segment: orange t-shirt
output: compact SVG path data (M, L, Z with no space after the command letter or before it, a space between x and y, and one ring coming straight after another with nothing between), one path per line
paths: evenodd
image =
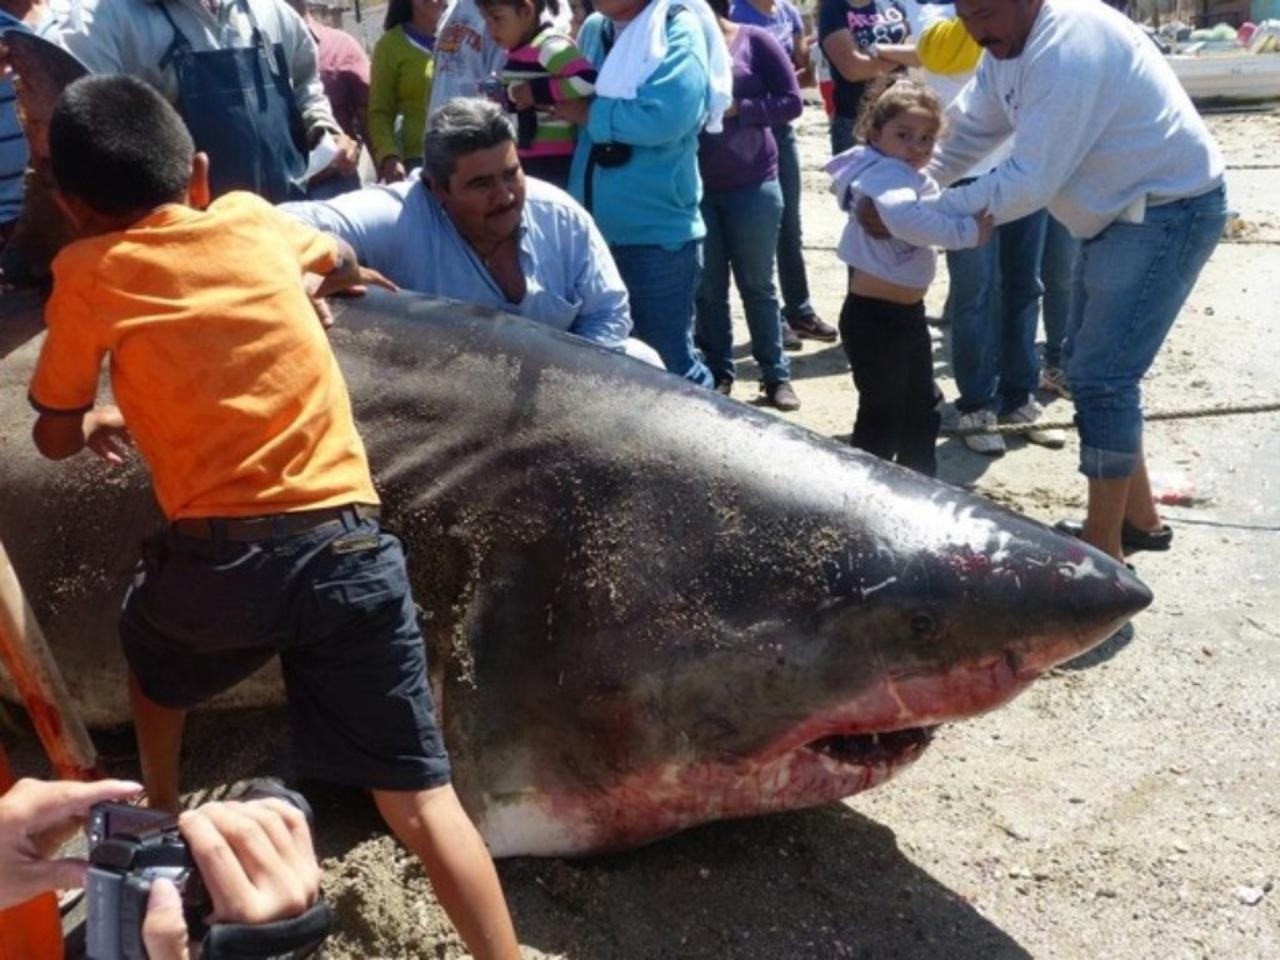
M46 307L47 334L30 387L31 402L42 412L77 413L93 407L104 355L109 353L112 391L141 454L149 466L159 504L167 517L251 516L377 501L362 442L355 428L348 393L334 354L300 281L304 270L328 274L339 262L335 240L285 216L255 195L231 192L203 211L176 204L163 206L124 231L79 240L63 250L53 262L54 289Z

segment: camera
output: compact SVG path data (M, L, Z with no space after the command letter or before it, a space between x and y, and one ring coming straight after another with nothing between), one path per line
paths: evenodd
M86 827L89 844L89 866L85 888L87 906L86 955L89 960L147 960L141 931L152 883L161 877L172 881L180 893L190 938L206 944L205 956L216 932L221 940L248 950L235 956L298 957L311 955L327 934L331 912L320 900L310 911L293 920L259 926L232 925L209 928L205 920L214 908L173 814L119 803L99 803L91 809ZM256 782L234 799L247 801L275 796L302 810L311 825L314 815L303 796L271 782Z

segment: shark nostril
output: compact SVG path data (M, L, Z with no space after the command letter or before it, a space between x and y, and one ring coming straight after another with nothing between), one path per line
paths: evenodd
M930 638L937 632L937 620L932 614L925 612L917 612L910 618L910 627L914 635L921 638Z

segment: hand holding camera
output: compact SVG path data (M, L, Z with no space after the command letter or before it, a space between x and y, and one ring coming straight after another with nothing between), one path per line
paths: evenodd
M181 815L177 825L197 866L212 909L208 923L238 925L248 935L249 928L305 916L316 904L320 878L306 818L298 808L276 797L245 802L214 803ZM152 885L141 936L151 960L187 960L189 936L181 895L172 880L159 877Z
M313 851L305 799L280 787L252 789L244 801L215 802L175 818L163 812L105 803L92 809L88 829L91 847L86 893L88 904L87 954L90 960L149 958L153 960L184 960L198 954L209 960L221 957L308 957L327 935L331 912L318 897L320 873ZM202 954L188 953L190 941L200 942Z

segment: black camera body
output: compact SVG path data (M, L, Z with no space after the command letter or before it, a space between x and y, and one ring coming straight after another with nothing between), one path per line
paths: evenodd
M234 957L304 957L313 954L327 934L332 913L322 900L297 919L258 926L232 925L208 927L206 920L214 907L173 815L120 803L99 803L91 809L86 829L89 841L89 866L85 888L87 908L86 957L90 960L148 960L141 934L152 883L161 877L172 881L180 893L190 938L205 943L205 957L216 956L219 943ZM303 796L268 781L255 784L233 799L248 800L277 797L299 808L312 824L312 811Z
M140 932L153 880L161 878L171 879L182 895L187 924L195 939L200 939L204 929L203 918L212 909L190 854L178 830L176 818L170 814L119 804L95 805L89 820L90 862L85 889L88 914L86 950L89 960L143 960L147 956Z

